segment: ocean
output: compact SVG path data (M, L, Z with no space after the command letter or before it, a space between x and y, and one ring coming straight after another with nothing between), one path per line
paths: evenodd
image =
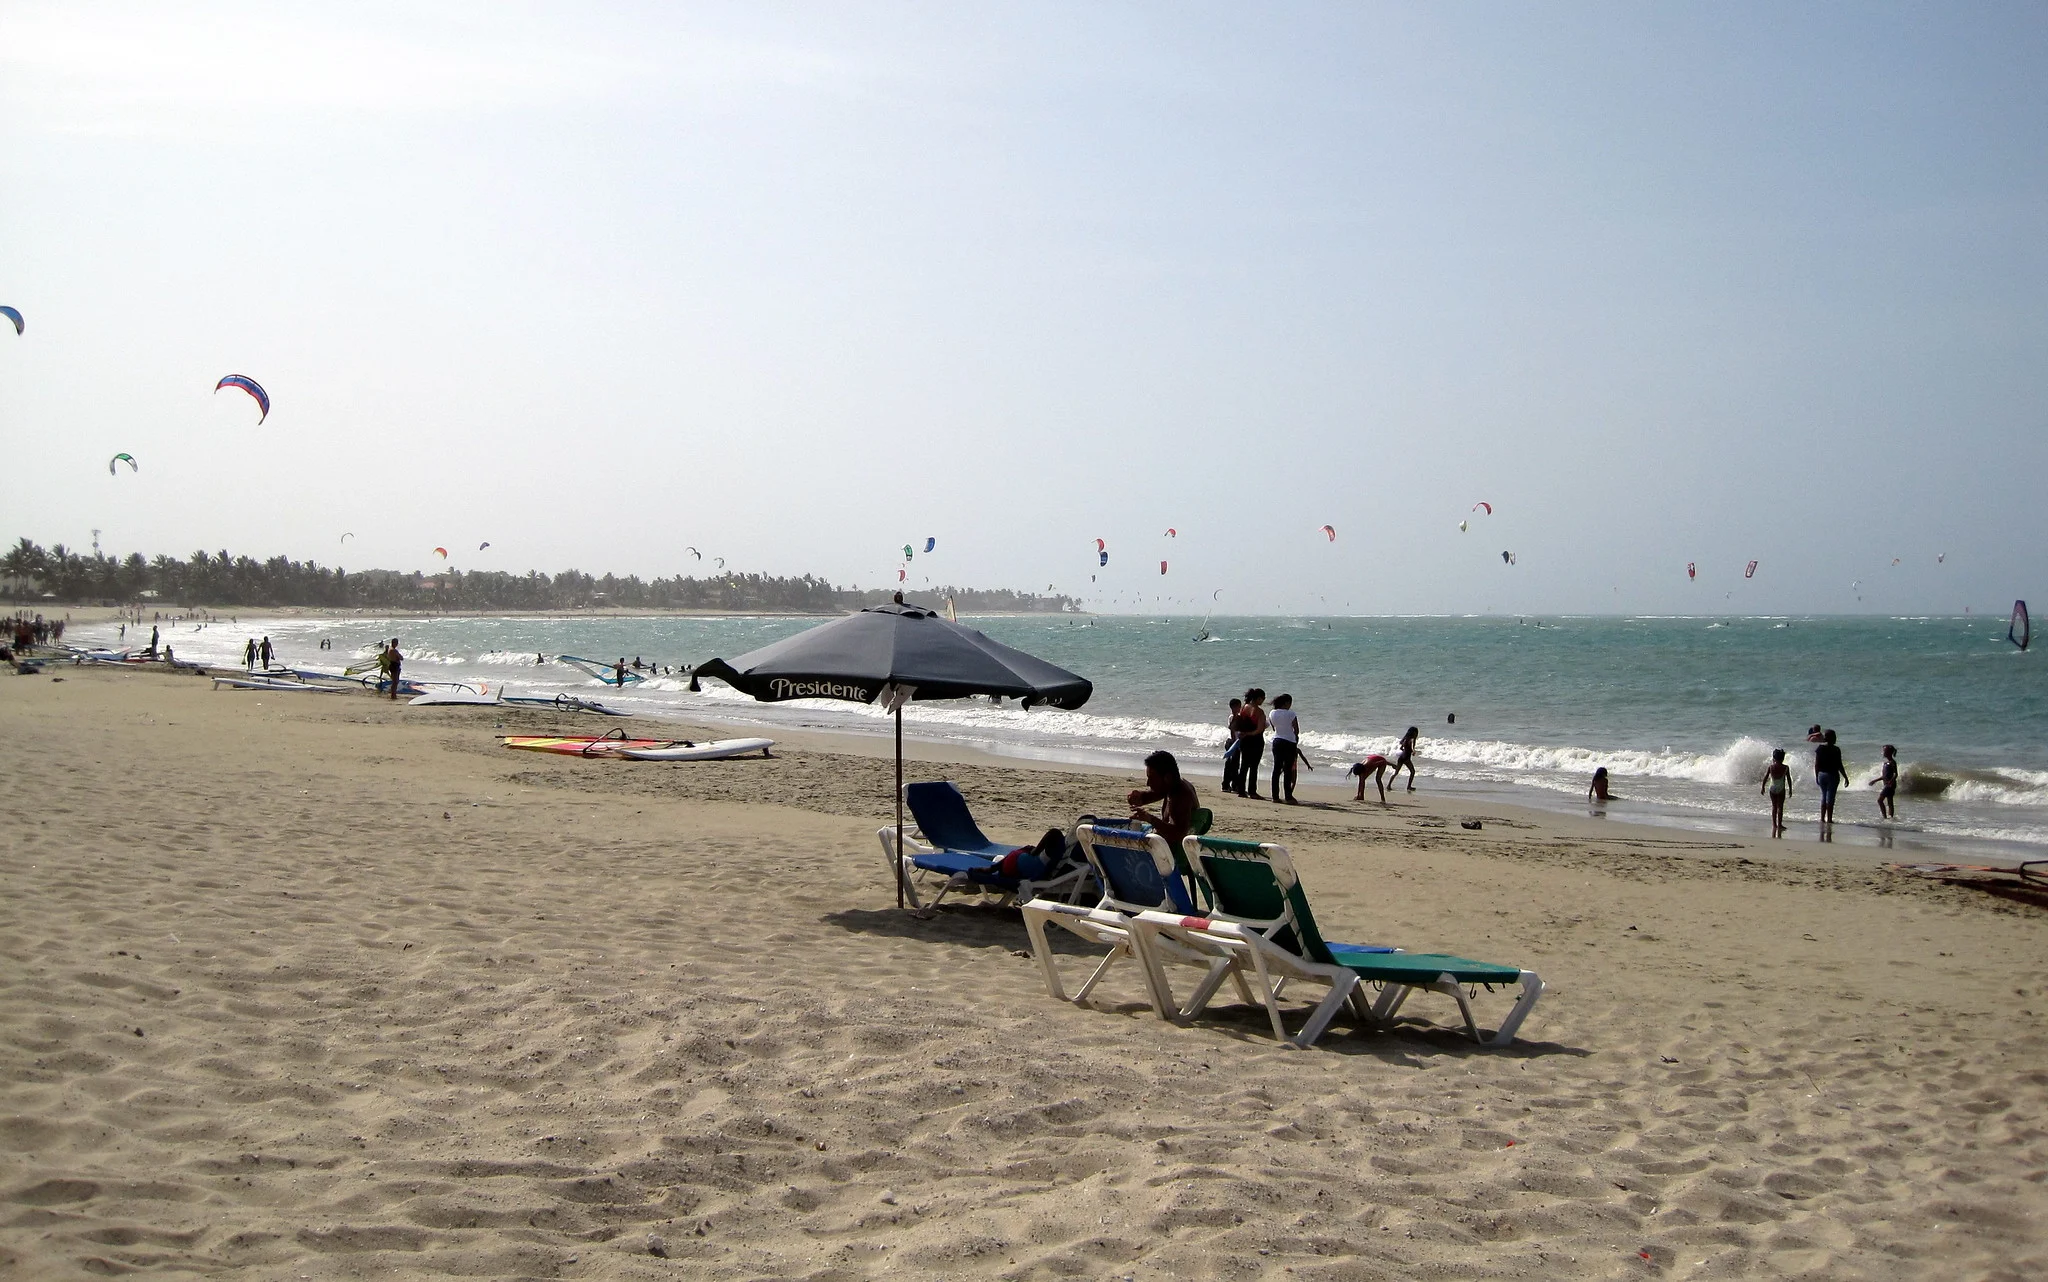
M2048 843L2048 657L2007 643L2004 619L1828 617L1294 618L1025 616L965 620L994 637L1091 678L1095 697L1075 712L966 701L911 705L905 733L1017 758L1132 767L1152 748L1172 749L1199 787L1216 787L1227 699L1253 685L1294 696L1313 770L1303 783L1326 800L1351 760L1391 749L1405 726L1420 727L1422 787L1582 814L1591 770L1606 765L1620 800L1604 809L1608 817L1763 836L1769 821L1757 784L1772 748L1785 747L1797 781L1788 814L1794 836L1812 835L1817 806L1805 729L1814 722L1837 730L1854 778L1839 802L1836 844L1887 850L2030 857ZM284 663L333 669L396 634L415 679L496 681L514 692L588 694L637 713L881 735L888 719L864 706L825 702L761 705L716 682L694 696L681 675L610 691L571 667L534 659L563 653L677 665L736 655L817 624L818 618L321 618L253 616L196 630L187 622L166 631L180 658L235 665L246 637L269 634ZM1882 743L1896 743L1903 770L1897 823L1878 824L1872 778ZM76 630L74 639L112 642L113 626Z

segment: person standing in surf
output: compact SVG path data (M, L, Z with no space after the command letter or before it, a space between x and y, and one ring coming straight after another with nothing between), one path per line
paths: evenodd
M1882 751L1883 758L1880 776L1869 784L1880 788L1878 802L1881 819L1896 820L1895 797L1899 775L1895 745L1885 744Z
M1790 770L1784 763L1784 749L1773 749L1772 764L1765 770L1760 792L1769 795L1772 817L1772 837L1782 838L1784 831L1784 810L1791 787L1792 777Z
M1400 771L1405 767L1408 772L1409 780L1406 790L1410 792L1416 791L1416 773L1414 763L1414 757L1419 741L1419 727L1411 725L1400 739L1389 780L1398 780Z
M1247 690L1241 711L1251 722L1240 738L1239 761L1240 796L1255 797L1260 794L1258 777L1265 746L1264 733L1269 723L1263 704L1266 693L1260 688L1254 687Z
M1815 748L1814 767L1816 783L1820 793L1820 821L1823 827L1831 826L1834 819L1834 806L1837 790L1845 775L1844 761L1833 729L1823 731L1823 742Z
M384 671L389 682L389 696L394 702L397 698L402 681L402 667L403 661L398 638L394 637L380 655L379 664Z
M1282 789L1284 781L1286 804L1298 804L1294 795L1299 755L1300 722L1293 709L1291 693L1277 696L1270 720L1274 731L1271 802L1282 802Z
M256 642L254 638L249 638L246 643L244 656L245 670L253 672L255 665L257 653Z
M1227 793L1235 794L1241 791L1239 776L1241 768L1240 741L1244 730L1248 722L1242 711L1243 701L1239 698L1234 697L1228 700L1229 712L1226 724L1227 740L1223 758L1223 790Z
M262 638L257 654L265 671L270 669L275 652L270 640L267 635Z

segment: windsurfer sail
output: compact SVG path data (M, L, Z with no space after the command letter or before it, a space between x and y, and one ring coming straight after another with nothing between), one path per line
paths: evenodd
M606 684L620 686L645 681L644 675L619 666L567 655L556 655L556 660L580 670Z
M2025 600L2016 600L2011 616L2008 633L2008 640L2014 644L2022 651L2026 651L2030 643L2030 620Z

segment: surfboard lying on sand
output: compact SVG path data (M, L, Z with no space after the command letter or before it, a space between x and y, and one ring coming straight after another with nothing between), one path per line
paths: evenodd
M624 717L632 714L610 708L596 701L564 693L550 697L533 695L523 696L507 695L502 699L504 703L530 706L551 707L566 711L585 712L602 715Z
M700 744L689 741L638 739L590 736L506 736L503 741L506 748L580 756L653 761L687 761L729 758L758 752L765 756L774 741L756 738L717 741Z
M774 740L762 738L741 738L701 743L682 741L662 748L621 750L618 754L631 760L650 761L690 761L724 759L758 753L767 757Z
M673 740L631 739L621 737L574 736L506 736L503 741L505 748L591 757L615 756L627 748L650 749L673 746Z
M225 686L236 689L249 689L294 692L341 692L338 687L310 684L302 682L271 679L216 676L212 678L215 689Z
M408 700L411 706L455 705L496 705L502 701L501 692L485 683L479 683L478 687L460 686L449 689L432 690Z

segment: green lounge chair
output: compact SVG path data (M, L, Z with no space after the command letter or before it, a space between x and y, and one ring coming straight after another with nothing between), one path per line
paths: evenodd
M1482 1044L1507 1045L1540 997L1544 986L1535 971L1441 954L1423 954L1324 941L1284 846L1209 836L1189 836L1183 848L1216 905L1207 918L1183 918L1176 924L1155 920L1165 914L1146 914L1145 929L1191 946L1199 935L1238 952L1238 970L1251 969L1277 1036L1306 1047L1319 1037L1342 1004L1380 1026L1390 1024L1412 992L1425 989L1451 996L1458 1004L1468 1032ZM1464 988L1468 985L1520 985L1521 995L1491 1039L1481 1036ZM1291 979L1328 984L1331 990L1295 1038L1287 1039L1277 1003L1282 990ZM1380 997L1368 1006L1363 1000L1360 984L1381 984ZM1215 983L1181 1014L1191 1016L1214 991Z

